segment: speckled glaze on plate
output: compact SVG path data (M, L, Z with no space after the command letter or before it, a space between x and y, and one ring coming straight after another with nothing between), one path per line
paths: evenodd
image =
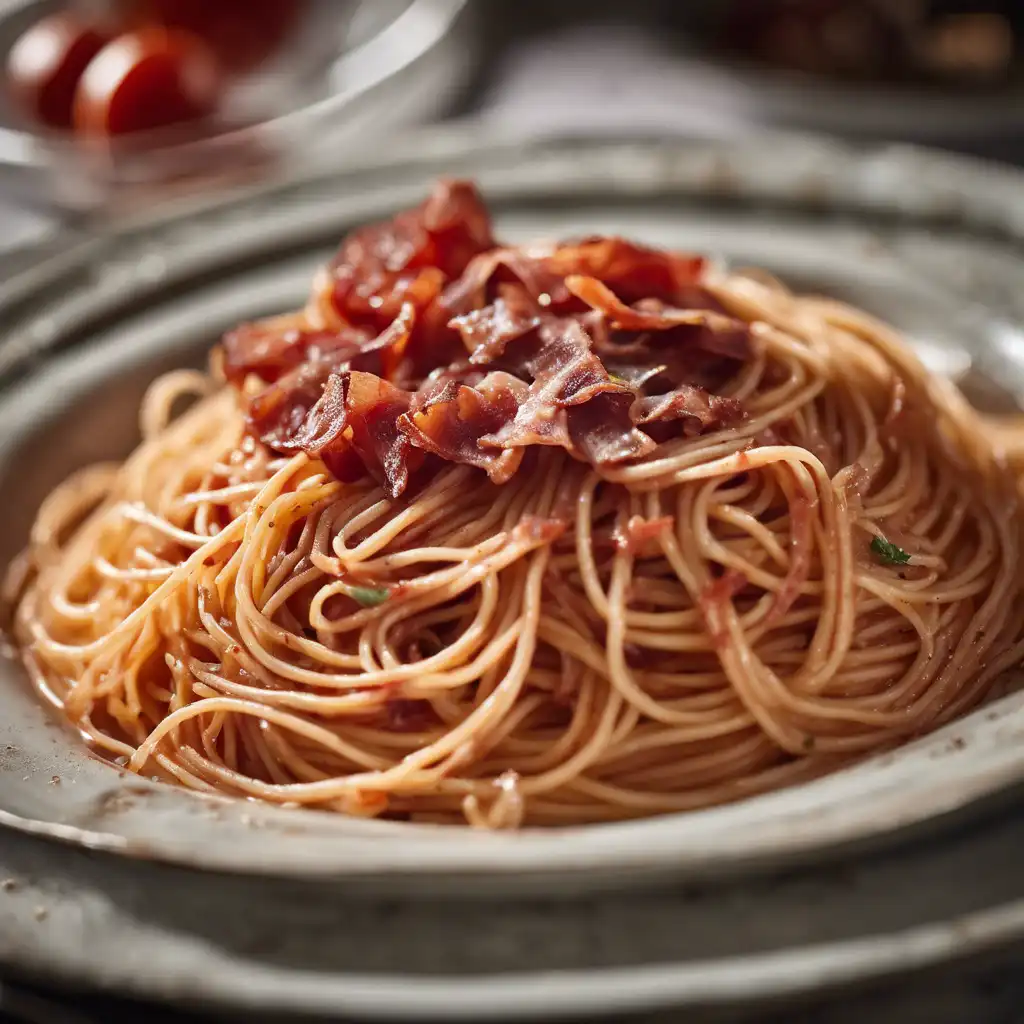
M456 136L435 134L380 165L316 174L203 209L125 227L111 237L79 243L9 280L0 293L0 488L0 562L20 547L40 497L69 470L90 460L122 456L134 442L137 402L146 383L161 369L198 359L221 330L240 319L295 305L305 293L311 269L349 225L415 201L438 174L474 175L493 202L501 235L514 238L612 231L766 267L798 287L832 292L888 318L908 332L933 368L1013 403L1024 390L1024 337L1015 326L1024 292L1024 266L1013 239L1024 232L1024 188L1016 173L913 151L862 151L790 138L733 143L544 142L488 146ZM230 872L356 880L368 891L544 889L715 875L815 858L848 844L891 839L915 826L947 824L953 814L1024 780L1024 694L1011 695L920 741L824 779L731 806L631 823L506 834L373 821L207 798L118 772L89 756L44 710L13 662L0 667L0 828L162 862Z

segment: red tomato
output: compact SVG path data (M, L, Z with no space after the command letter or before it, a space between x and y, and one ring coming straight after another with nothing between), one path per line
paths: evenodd
M148 27L116 37L99 52L81 77L74 101L74 127L77 132L91 136L119 135L154 129L196 120L210 114L216 107L220 93L221 78L215 56L201 40L188 33L157 27Z
M109 40L109 36L68 13L50 15L37 23L18 39L8 55L7 68L9 84L13 95L20 106L35 119L51 127L71 128L75 92L82 74L95 56Z

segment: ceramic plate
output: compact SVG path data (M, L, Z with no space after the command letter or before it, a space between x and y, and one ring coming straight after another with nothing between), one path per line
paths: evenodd
M1024 271L1014 238L1024 222L1021 181L1015 174L911 151L868 152L794 140L673 144L556 142L491 147L439 135L380 165L319 174L81 244L10 280L0 298L0 491L0 561L22 545L33 511L49 488L77 465L126 453L135 439L135 416L142 389L159 370L199 359L224 328L242 319L298 305L314 268L350 225L416 201L440 173L476 176L495 207L500 235L513 239L613 231L661 244L712 252L736 263L762 265L797 286L849 298L903 327L935 370L996 391L1005 404L1024 393L1024 339L1017 326ZM0 666L0 827L126 855L205 869L309 878L362 879L367 887L418 892L493 886L586 889L592 885L700 877L821 857L840 848L902 836L923 825L944 827L961 811L1024 780L1024 692L1008 696L921 740L821 780L725 807L622 824L491 834L466 829L374 821L204 797L119 772L93 758L42 707L15 663Z

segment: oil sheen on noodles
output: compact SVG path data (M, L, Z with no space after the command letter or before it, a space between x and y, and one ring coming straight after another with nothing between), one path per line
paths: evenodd
M244 328L217 355L212 373L177 372L154 382L141 409L143 442L125 464L89 468L55 490L38 513L15 617L16 635L38 689L110 760L193 789L363 815L498 828L605 821L700 808L806 780L945 724L986 699L1001 672L1022 660L1021 516L993 435L953 387L928 375L900 337L868 315L831 300L795 296L763 274L733 272L606 238L575 246L498 250L472 186L452 183L399 220L352 235L300 313ZM388 379L407 396L430 379L464 381L456 405L404 398L412 445L395 432L396 411L359 420L355 388ZM569 336L598 382L572 394L542 367L544 329L561 344ZM622 420L632 451L607 445L608 423L579 418L601 396ZM479 408L506 410L504 426L468 429ZM416 403L459 427L445 442ZM702 346L706 356L672 369L673 356ZM369 443L387 426L391 445L383 455ZM676 413L651 413L669 390Z

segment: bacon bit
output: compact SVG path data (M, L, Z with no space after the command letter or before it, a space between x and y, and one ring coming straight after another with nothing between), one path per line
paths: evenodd
M497 298L493 304L476 309L450 320L448 326L458 331L468 352L476 354L476 362L489 362L501 356L508 344L521 338L540 326L542 320L523 289L507 289L504 297Z
M590 338L577 321L551 319L539 329L537 343L516 352L512 364L517 372L533 380L513 419L498 431L482 439L483 443L503 448L520 447L534 444L559 445L571 451L577 450L589 461L599 464L635 457L653 450L653 442L634 427L630 415L634 392L627 385L612 379L597 356L591 350ZM482 358L479 348L470 361Z
M222 342L224 350L223 367L228 381L239 384L252 372L268 383L274 383L299 366L319 367L321 380L330 372L351 367L389 374L400 363L417 320L417 306L408 302L402 305L392 322L375 335L364 329L346 326L332 332L297 330L287 317L285 327L278 326L283 317L246 325L226 334Z
M651 437L632 426L630 412L633 401L626 395L602 394L585 404L572 409L567 416L569 436L573 446L593 465L603 465L638 459L653 453L657 446Z
M698 603L704 617L706 627L716 650L721 650L729 643L724 618L726 608L747 585L748 581L744 573L729 568L723 575L708 582L699 594Z
M568 290L570 277L583 276L593 278L607 285L628 302L651 298L670 303L691 304L701 293L697 286L703 277L708 262L702 256L676 253L635 244L618 237L595 237L557 248L548 259L546 265L550 271L564 278Z
M714 299L703 302L704 291L699 286L706 263L703 257L679 254L648 248L614 237L589 239L544 250L499 249L478 256L470 263L461 279L446 289L441 303L458 314L486 305L497 286L513 281L521 286L539 309L558 315L583 312L582 305L566 286L566 278L572 275L592 277L606 283L630 302L648 297L687 306L697 303L703 308L715 309Z
M222 371L228 381L239 385L249 373L258 375L266 383L273 383L289 371L308 361L316 362L331 357L343 360L356 354L373 339L373 334L363 329L347 326L335 331L301 329L287 323L281 323L281 317L242 325L224 335L222 342L223 354Z
M423 204L388 221L358 229L345 240L331 266L334 306L349 323L380 325L393 319L403 301L412 301L422 310L439 296L445 280L460 276L474 256L494 246L489 216L475 187L466 182L441 182Z
M459 279L448 286L441 297L440 305L458 317L485 306L499 294L508 294L506 290L509 284L517 285L519 294L527 296L536 313L545 310L549 313L562 312L566 303L574 304L573 297L566 291L561 277L547 269L546 256L529 254L519 249L501 248L479 255L473 259Z
M664 532L673 528L674 524L674 516L670 515L649 519L637 515L630 518L623 529L616 526L613 537L617 549L634 555L642 551L645 545L661 536Z
M497 430L515 414L528 387L521 381L502 372L489 375L475 388L452 382L447 383L438 395L428 400L421 408L404 414L399 418L398 427L417 447L450 460L484 469L495 483L506 483L520 466L523 450L506 450L482 447L481 439Z
M414 308L407 305L387 328L361 348L336 352L332 358L320 357L310 359L253 398L249 405L248 426L268 447L281 452L308 451L317 454L339 437L345 426L344 406L345 402L344 380L336 371L351 365L365 365L371 355L377 356L385 349L396 349L388 358L392 365L401 357L415 321Z
M399 429L399 420L410 408L412 397L409 393L372 374L353 371L348 374L348 389L345 401L348 423L352 432L351 447L359 456L367 470L393 497L398 497L405 489L410 468L410 441Z
M750 327L743 322L710 310L676 309L665 306L656 299L648 298L636 310L620 300L608 286L592 277L571 276L566 279L566 287L588 305L604 314L614 328L638 331L661 331L679 327L690 327L703 329L695 332L692 342L717 354L741 360L749 357L751 350Z
M365 478L368 474L365 466L358 453L351 447L339 444L318 453L332 476L343 483L353 483Z
M689 436L695 436L710 428L727 425L744 419L745 413L740 403L735 399L712 394L700 388L683 384L668 394L637 398L631 410L633 421L641 425L661 420L679 419L684 421L684 432Z
M344 322L379 331L395 318L404 304L411 304L420 316L404 355L410 372L421 375L458 355L459 336L445 325L452 314L439 302L446 283L462 274L475 256L494 247L489 216L475 187L467 182L440 182L425 203L388 221L359 229L345 239L329 269L332 281L330 301ZM402 376L394 366L387 375L396 381Z
M737 570L727 569L721 576L710 581L703 589L701 595L701 601L709 604L720 605L730 602L748 585L747 577Z
M561 320L551 319L542 324L538 332L538 344L529 347L519 346L511 360L515 372L532 379L531 397L564 408L585 403L599 394L633 394L627 383L612 380L601 360L592 351L590 337L579 322L571 319ZM488 361L477 352L471 356L471 362Z
M598 464L638 457L654 449L651 440L635 428L631 412L635 391L627 380L611 375L591 349L591 339L578 321L550 319L541 324L534 344L516 350L509 365L534 381L513 422L484 442L506 447L533 444L555 444L580 453L588 460ZM478 361L489 356L490 352L477 349L471 360Z
M326 378L322 367L304 364L253 398L249 404L247 424L249 430L272 450L288 453L301 449L306 438L312 436L313 432L307 422L311 412L322 399Z
M568 525L563 520L551 518L543 518L536 516L525 516L517 523L512 532L512 537L516 539L524 537L537 546L551 544L565 533Z

